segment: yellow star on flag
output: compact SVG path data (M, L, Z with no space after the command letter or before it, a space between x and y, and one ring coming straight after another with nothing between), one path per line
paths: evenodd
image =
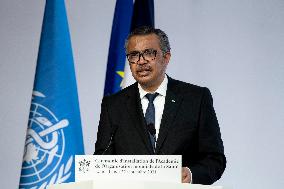
M116 72L122 79L120 86L121 88L122 86L122 84L124 76L124 71L118 71Z

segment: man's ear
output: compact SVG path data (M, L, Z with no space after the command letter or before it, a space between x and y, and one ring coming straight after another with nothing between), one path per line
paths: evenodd
M165 63L167 63L168 64L170 60L171 56L171 54L172 53L168 52L164 55Z

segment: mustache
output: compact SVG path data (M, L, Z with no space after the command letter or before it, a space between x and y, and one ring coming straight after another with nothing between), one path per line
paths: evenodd
M139 65L136 67L136 71L140 72L141 71L151 71L152 69L150 65L145 64L143 65Z

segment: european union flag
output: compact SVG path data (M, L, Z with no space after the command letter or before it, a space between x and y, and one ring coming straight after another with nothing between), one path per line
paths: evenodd
M125 66L126 56L124 46L125 40L128 35L130 31L140 26L154 26L154 4L153 0L135 0L134 5L133 4L133 0L117 0L116 3L114 16L111 35L108 58L106 77L105 84L104 95L110 95L117 92L121 89L123 84L129 83L125 77ZM133 77L128 75L129 71L126 72L127 77ZM125 81L122 83L123 79Z
M74 172L74 158L75 154L84 154L83 141L78 99L75 74L73 62L72 51L64 0L46 0L38 57L31 105L23 159L21 175L19 188L25 189L29 188L46 188L47 185L58 183L74 181L75 177Z
M124 69L126 57L124 46L125 40L130 31L131 21L133 6L133 0L117 0L116 3L111 35L109 50L107 67L105 85L104 91L104 95L109 95L118 92L121 88L121 83L124 76Z

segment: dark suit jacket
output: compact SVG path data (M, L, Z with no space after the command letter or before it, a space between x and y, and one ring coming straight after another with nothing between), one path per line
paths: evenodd
M224 154L223 144L218 123L214 109L211 95L208 89L179 81L169 78L165 102L164 110L161 122L159 134L156 147L156 154L178 155L182 155L183 166L189 167L192 173L193 179L193 183L207 184L211 184L220 178L226 166L226 160ZM128 155L126 154L138 155L153 154L149 137L142 109L137 82L116 94L103 98L99 125L98 130L95 154L107 154Z

